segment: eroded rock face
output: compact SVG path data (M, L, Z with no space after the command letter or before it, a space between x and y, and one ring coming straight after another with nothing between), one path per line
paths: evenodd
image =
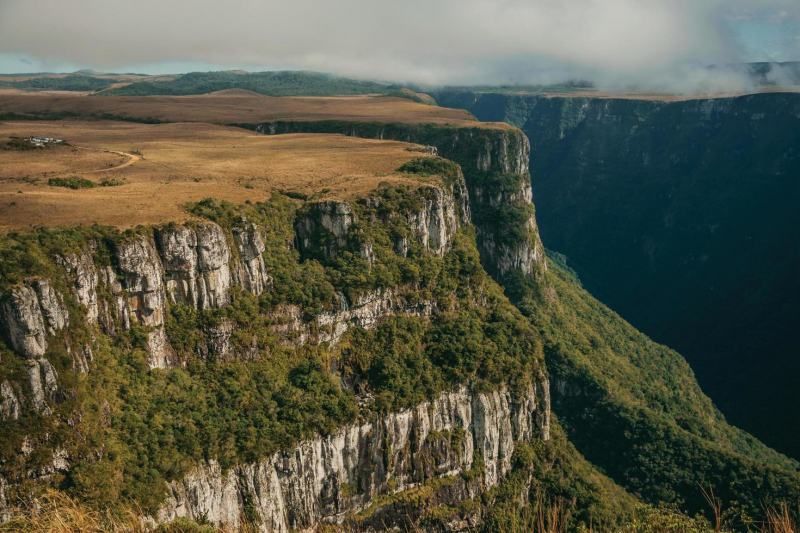
M173 353L164 331L165 307L166 297L163 276L163 268L152 239L146 236L140 236L116 245L116 254L119 276L110 268L106 270L106 282L117 299L118 313L124 327L128 330L133 322L149 328L147 344L150 357L149 363L152 368L164 368L170 365Z
M12 289L3 302L3 315L5 326L5 332L12 348L23 357L33 358L42 356L46 352L47 346L46 333L44 321L35 291L29 286L21 286Z
M268 275L263 256L266 248L258 228L255 224L243 220L232 228L233 236L240 255L240 262L236 277L237 283L244 289L257 296L272 286L272 278Z
M0 416L5 420L17 420L20 414L20 402L10 382L6 380L0 384Z
M485 172L497 172L503 174L527 174L530 154L530 143L526 135L521 130L509 129L483 138L483 146L477 151L475 164L478 169Z
M307 343L318 344L325 342L331 345L337 344L345 333L354 326L369 330L377 326L382 319L395 315L414 316L431 316L436 310L435 302L425 300L421 301L412 301L395 290L386 289L367 292L358 297L351 305L343 294L338 296L338 309L322 312L309 322L303 320L302 311L298 306L290 305L277 306L272 315L273 323L270 328L289 344L299 346Z
M256 337L250 342L243 346L234 342L233 335L236 330L236 325L229 319L222 319L218 323L209 326L206 330L206 355L211 359L220 361L225 360L237 360L241 361L254 360L258 357L259 350Z
M180 226L169 226L159 229L156 234L162 261L166 283L166 291L171 301L186 304L199 309L205 309L225 306L229 301L229 290L232 282L230 268L230 253L223 229L214 223L203 223L194 227Z
M476 205L488 210L498 210L504 206L509 207L530 208L530 213L524 223L526 231L522 232L526 237L509 241L499 234L504 229L481 225L477 226L480 244L484 261L493 268L495 272L502 276L514 270L518 270L525 274L534 276L546 270L546 259L532 207L532 191L529 178L518 180L518 187L498 190L491 190L479 185L473 188L473 197Z
M484 489L494 485L510 470L510 458L517 442L536 438L549 439L549 398L536 396L547 391L546 380L529 389L523 398L515 399L504 389L488 394L470 393L463 387L414 408L385 416L373 422L346 426L333 435L303 442L290 451L276 454L260 462L237 467L223 474L214 461L197 468L182 480L170 484L170 496L158 515L158 521L167 521L180 516L195 518L206 516L213 524L240 524L246 506L257 519L261 532L311 528L323 522L341 523L347 515L365 508L378 496L408 489L435 477L455 476L470 469L479 450L486 466L481 483Z
M38 413L47 415L51 413L48 403L54 400L55 396L58 391L57 374L52 365L45 358L38 358L40 359L28 361L28 373L31 392L30 403L33 410Z
M22 356L28 358L37 358L43 356L47 350L47 337L66 327L69 319L68 312L61 297L54 290L48 280L34 280L31 284L14 287L3 297L0 309L6 337L12 349Z
M70 254L56 259L64 267L68 275L73 280L73 291L79 303L85 308L87 321L92 324L97 323L99 314L97 291L97 287L99 279L97 269L93 261L92 255L88 252L84 252L79 254Z
M355 216L350 205L344 202L332 200L312 203L299 212L295 224L296 244L298 249L303 257L312 257L327 260L333 259L348 246L348 239L349 231L356 220Z
M43 316L47 334L52 335L68 326L69 319L68 312L60 295L58 295L52 287L49 281L40 279L32 282L32 286L35 290L41 311Z
M448 194L441 187L427 187L423 193L423 207L419 212L410 214L408 218L410 225L426 251L442 256L449 250L452 239L459 226L459 209L452 194Z

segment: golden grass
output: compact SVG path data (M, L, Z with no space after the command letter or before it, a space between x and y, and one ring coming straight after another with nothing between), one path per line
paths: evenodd
M11 513L11 520L0 525L0 531L17 532L62 533L137 533L146 531L138 515L132 512L114 515L108 512L101 512L90 509L62 492L51 490L27 505L17 509L13 509Z
M25 151L0 150L0 232L36 226L70 226L96 223L124 227L184 220L188 217L182 206L189 202L211 197L238 203L265 200L275 189L343 198L362 196L384 182L418 184L416 180L395 170L407 161L424 154L419 146L401 142L373 140L326 134L299 134L267 136L236 128L194 123L180 123L151 125L108 121L20 121L0 124L0 141L11 136L43 135L65 139L72 145ZM108 179L123 183L117 186L75 190L47 185L50 178L74 176L97 182Z
M363 95L326 97L273 97L242 90L228 90L197 96L90 96L57 92L26 92L15 90L0 90L0 113L29 113L62 112L97 115L105 113L123 117L151 118L171 122L191 121L223 124L240 123L253 123L283 120L305 121L332 120L449 124L456 126L469 126L503 128L508 125L493 123L479 123L467 111L422 104L405 98Z
M142 533L154 530L158 533L230 533L234 531L249 533L258 529L250 524L241 524L234 528L229 526L219 527L198 524L183 518L156 528L135 509L113 512L95 510L60 491L49 490L42 495L24 505L10 509L10 520L0 525L0 532L87 533ZM521 504L519 523L509 523L506 530L510 532L563 533L569 529L572 504L563 500L547 501L540 499L533 503L534 510ZM732 531L723 526L702 525L701 521L687 522L688 518L673 511L664 511L649 515L650 519L634 521L614 530L620 533L674 533L685 531L684 526L695 532L712 533L717 532L726 533ZM767 509L767 521L749 530L763 533L797 533L797 527L787 506L783 504L775 508ZM335 525L319 524L318 531L358 531L351 524ZM409 531L425 531L424 527L409 517ZM588 533L601 532L590 527L580 530Z

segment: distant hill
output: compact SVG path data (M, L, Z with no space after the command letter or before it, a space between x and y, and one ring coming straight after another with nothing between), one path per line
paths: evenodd
M0 77L0 87L13 88L27 90L52 90L75 91L98 91L111 86L116 80L109 78L104 78L83 74L70 74L72 75L60 76L44 75L40 77L35 77L14 81L5 81Z
M182 75L172 80L154 81L142 81L106 91L102 94L139 96L156 95L191 95L208 93L228 89L243 89L270 96L310 96L355 95L377 93L388 93L400 90L400 87L376 82L343 78L321 73L296 71L282 71L247 73L239 71L222 71L218 72L195 72Z

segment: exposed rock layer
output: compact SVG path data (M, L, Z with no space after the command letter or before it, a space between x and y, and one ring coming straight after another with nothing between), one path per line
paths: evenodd
M204 517L214 524L238 525L248 512L261 531L286 531L313 527L322 522L340 523L348 515L362 510L379 496L399 492L432 479L464 473L482 462L484 471L476 473L483 488L494 486L510 470L510 459L517 442L539 438L549 439L549 388L546 380L539 380L516 400L505 388L489 393L471 393L462 388L408 410L386 415L375 421L347 426L332 435L301 443L292 450L276 454L261 462L239 466L225 472L213 461L196 469L183 480L170 484L170 496L158 515L159 522L182 516L196 519Z
M482 262L490 273L501 280L518 272L538 283L542 282L542 272L546 270L546 262L534 214L528 169L530 154L530 142L521 130L509 127L448 127L430 128L423 125L360 123L346 123L333 121L305 122L278 122L244 125L264 134L277 134L303 132L336 133L367 138L390 139L413 142L435 147L442 156L460 164L463 169L470 200L471 219L477 230ZM520 213L526 213L523 221L513 220L519 227L514 229L513 238L509 239L508 228L504 224L506 213L515 209Z

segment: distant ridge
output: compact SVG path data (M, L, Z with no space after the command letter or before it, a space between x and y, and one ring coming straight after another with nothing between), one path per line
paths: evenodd
M343 78L321 73L300 71L282 71L249 73L238 71L220 71L218 72L196 72L184 74L171 80L155 81L140 81L102 92L106 95L121 95L138 96L161 95L197 95L229 89L240 89L271 96L326 96L337 95L382 94L400 90L399 86L370 81Z

